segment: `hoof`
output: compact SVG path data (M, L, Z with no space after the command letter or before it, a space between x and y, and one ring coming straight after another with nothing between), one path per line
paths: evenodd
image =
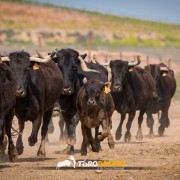
M23 145L21 146L16 146L16 150L19 156L20 155L22 154L24 150L24 146Z
M147 138L151 139L155 137L154 133L152 132L151 134L150 132L147 136Z
M5 155L5 149L3 145L1 146L0 147L0 154Z
M74 155L74 146L72 145L68 145L67 148L62 151L63 154L72 155Z
M128 133L126 132L124 139L125 143L130 142L131 142L131 133L130 132Z
M158 133L161 138L164 134L165 128L165 126L164 128L161 124L158 129Z
M10 144L9 147L8 153L10 161L13 162L15 162L17 160L18 156L18 154L14 145L12 144Z
M83 149L85 148L81 149L81 156L86 156L87 154L87 149Z
M120 132L116 131L115 138L116 140L120 140L122 136L122 134Z
M28 142L30 146L34 146L38 140L36 140L38 139L31 136L29 136L28 141Z
M99 141L103 141L104 139L105 138L101 135L98 135L97 138Z
M47 156L46 155L45 151L39 150L38 149L37 156L43 157Z
M14 154L13 156L9 156L9 160L12 162L15 162L18 158L18 154Z
M100 149L99 146L98 146L94 143L93 142L92 148L92 152L99 152Z
M143 137L142 130L140 129L138 129L136 137L136 140L142 141Z
M114 149L115 148L115 144L114 140L108 140L108 144L110 149Z

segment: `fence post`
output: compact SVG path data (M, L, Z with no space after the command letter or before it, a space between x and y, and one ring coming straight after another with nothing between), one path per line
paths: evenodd
M149 65L149 56L147 54L146 60L146 64Z
M91 56L92 44L92 39L93 33L90 31L87 36L88 36L88 40L87 38L88 44L88 60L90 61L91 60Z
M162 61L162 57L160 55L159 59L159 63L163 62Z
M120 57L121 61L123 58L123 54L124 53L120 52Z
M171 68L171 58L169 58L168 61L168 67Z

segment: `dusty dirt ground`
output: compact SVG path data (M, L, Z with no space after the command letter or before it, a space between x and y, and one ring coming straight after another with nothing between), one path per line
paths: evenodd
M59 134L58 119L57 117L53 119L55 125L55 129L54 133L49 135L50 142L46 145L46 158L40 158L36 156L40 141L40 135L38 141L38 142L34 147L30 147L27 142L27 139L30 134L31 127L31 123L27 121L23 137L25 147L24 152L15 163L10 163L7 155L4 156L0 155L0 180L9 179L63 179L125 179L129 180L138 179L174 179L180 179L180 109L180 105L172 104L170 110L170 120L171 124L169 128L166 129L164 137L158 137L158 123L157 116L154 116L155 118L154 132L156 137L152 139L148 139L146 136L149 130L146 125L146 121L144 118L143 127L143 133L144 137L141 143L135 139L137 128L137 117L134 119L131 130L132 138L131 143L124 143L124 135L115 145L115 149L109 149L106 139L102 144L102 149L99 153L89 152L85 158L80 155L80 149L82 137L80 126L80 122L77 128L77 142L75 146L75 159L82 159L117 160L121 160L125 162L125 166L137 166L152 167L155 169L147 170L104 170L98 173L94 170L56 170L56 163L67 159L69 155L59 154L55 152L63 150L66 146L64 142L59 142ZM113 115L113 135L118 125L120 116L116 111ZM123 128L123 136L126 130L125 126L127 121L125 121ZM14 142L17 141L15 137Z

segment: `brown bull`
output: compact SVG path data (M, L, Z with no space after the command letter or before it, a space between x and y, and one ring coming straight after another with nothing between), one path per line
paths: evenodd
M78 114L81 122L82 132L83 136L83 140L81 148L81 155L87 155L87 146L89 142L92 147L92 151L97 152L99 152L99 148L96 144L96 138L101 141L103 141L107 136L110 149L114 148L114 140L109 127L111 126L111 118L112 114L114 111L114 105L112 97L110 93L104 92L107 87L108 83L103 83L96 80L89 80L80 90L77 97L77 104L76 102ZM91 132L91 128L95 128L99 126L100 125L102 125L102 133L101 133L94 139Z

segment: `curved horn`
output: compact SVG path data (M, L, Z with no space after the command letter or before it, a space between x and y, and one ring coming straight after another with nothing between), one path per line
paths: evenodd
M163 66L165 67L160 67L160 71L169 71L168 67L167 67Z
M30 61L34 61L40 63L46 63L50 61L51 61L52 57L51 59L51 55L50 55L45 58L44 59L35 57L30 57Z
M9 57L8 56L6 57L1 57L1 61L3 62L6 61L10 61Z
M100 72L93 69L89 69L86 65L84 61L80 55L78 58L79 59L82 70L86 72L93 72L100 73Z
M93 61L97 64L99 64L99 61L98 63L95 53L93 56Z
M137 61L129 62L128 61L128 66L135 66L140 64L141 62L140 56L137 56Z

